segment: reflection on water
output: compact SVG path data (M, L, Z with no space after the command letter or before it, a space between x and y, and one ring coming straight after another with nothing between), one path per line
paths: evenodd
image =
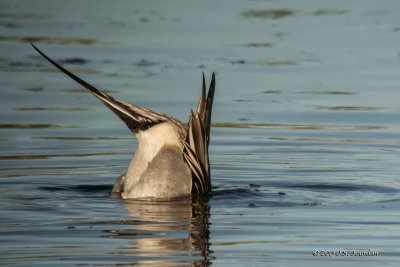
M210 264L209 236L209 207L206 199L199 198L194 200L188 199L182 199L178 200L157 202L143 201L125 201L124 208L131 219L121 222L117 229L109 229L103 230L105 237L123 239L129 239L131 244L128 247L124 248L125 254L132 254L136 259L132 264L136 266L176 266L181 265L202 266L206 266Z
M342 264L363 267L367 265L397 267L400 254L398 246L400 193L399 45L400 41L399 1L339 0L334 2L309 0L279 1L206 0L202 1L106 1L1 0L0 8L0 265L9 266L216 266L334 266ZM186 121L191 108L195 107L201 84L201 73L217 72L217 85L210 152L213 191L207 200L178 200L170 202L140 202L109 198L113 182L127 168L137 145L125 125L88 93L49 65L32 48L28 42L35 42L52 57L89 82L120 99L162 112ZM312 250L378 250L378 257L313 257Z

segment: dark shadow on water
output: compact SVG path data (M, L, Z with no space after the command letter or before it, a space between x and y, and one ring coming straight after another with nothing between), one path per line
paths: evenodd
M232 187L230 188L213 188L213 190L211 194L211 197L220 197L222 198L226 197L231 199L234 198L256 197L258 197L263 196L261 195L263 194L256 189L247 188L243 187Z
M210 200L217 203L231 207L237 206L253 208L260 207L291 207L298 206L309 205L310 202L302 202L294 201L289 198L286 198L286 192L275 192L270 190L272 187L261 186L257 184L249 184L248 186L244 187L235 186L231 187L213 187L213 190L210 194Z
M84 185L64 186L42 186L37 189L42 190L49 192L63 192L61 191L76 193L84 193L89 196L92 195L97 197L98 195L96 194L109 195L113 187L113 185L104 184L96 185L88 185L82 184Z
M357 195L359 200L365 196L365 202L374 202L378 200L367 198L372 194L378 195L383 198L387 198L398 195L399 189L395 187L382 185L370 184L364 184L355 182L351 183L318 183L285 181L270 181L262 184L252 184L242 186L218 187L214 187L210 195L210 200L213 205L224 206L231 208L234 207L247 207L251 208L264 207L286 207L326 205L334 204L339 205L351 203L355 201L354 196ZM341 196L341 201L337 201L338 196Z

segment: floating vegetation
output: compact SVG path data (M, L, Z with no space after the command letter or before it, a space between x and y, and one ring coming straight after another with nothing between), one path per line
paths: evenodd
M78 65L82 65L88 63L88 61L82 58L66 58L68 59L59 60L59 64L63 64Z
M248 43L250 44L246 44L245 47L261 48L271 47L274 45L271 43Z
M295 61L291 60L265 60L251 61L247 61L243 59L239 59L241 60L234 60L229 62L233 65L249 65L268 66L289 66L298 65L299 63Z
M357 93L346 91L303 91L299 93L305 94L309 94L326 95L354 95Z
M275 20L284 18L290 16L294 15L294 11L286 9L269 9L265 10L252 10L245 12L242 13L242 17L247 18L255 18L270 19Z
M232 101L236 102L251 103L258 103L265 104L272 103L277 104L275 103L280 103L280 101L271 99L236 99Z
M31 88L20 88L16 90L20 90L34 92L42 92L46 90L42 87L33 87Z
M0 160L23 160L42 159L46 159L60 157L88 157L99 156L120 155L124 155L127 153L122 153L104 152L101 152L97 153L83 153L63 154L45 154L25 155L0 155Z
M279 94L282 92L279 90L266 90L261 93L265 94Z
M314 137L310 138L302 137L284 137L278 136L280 137L268 137L268 139L273 140L281 141L302 142L317 143L315 142L326 143L358 143L379 144L400 144L400 141L392 140L367 139L357 138L352 139L350 138L320 138Z
M312 14L316 16L333 15L342 15L348 12L349 11L344 10L340 10L326 9L320 9L322 10L318 10L312 13Z
M51 17L46 15L41 15L26 13L16 14L18 13L0 13L0 18L4 18L19 19L46 19Z
M382 129L386 127L374 125L330 125L312 124L306 125L308 124L282 124L274 123L245 123L227 122L222 123L213 123L212 126L216 128L248 128L271 129L279 129L302 130L373 130Z
M379 110L383 109L382 107L378 107L360 106L317 106L317 109L327 110L331 110L333 111L337 110L342 111L366 111L375 110Z
M85 111L89 109L85 108L52 108L34 107L24 107L20 108L15 108L16 111Z
M56 128L60 127L59 125L51 124L0 124L0 129L39 129L52 128Z
M64 88L66 89L62 89L58 90L61 92L72 93L87 93L88 91L87 89L83 88ZM114 90L110 90L101 88L99 88L101 91L109 94L114 93L118 93L118 92Z
M41 87L29 87L27 88L19 88L16 90L20 90L25 91L38 93L43 92L52 92L71 93L86 93L88 92L87 89L83 88L71 88L53 89L48 89ZM101 89L102 92L109 93L118 93L117 91L113 90Z
M66 44L87 45L92 45L101 43L99 41L95 39L85 38L64 38L54 37L34 36L0 36L0 41L12 41L24 43L36 43L57 44Z
M275 60L277 61L272 60L270 61L259 61L255 62L256 65L267 66L290 66L297 65L300 63L292 60Z
M150 66L158 65L158 63L157 62L153 62L146 59L141 59L140 61L134 64L135 66L140 67L152 67Z
M45 136L41 137L32 137L32 139L45 140L66 140L70 141L89 140L132 140L132 138L124 137L115 137L97 136Z

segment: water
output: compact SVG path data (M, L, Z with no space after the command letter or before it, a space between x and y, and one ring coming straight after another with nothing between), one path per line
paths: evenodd
M400 25L398 1L218 1L37 1L5 0L0 3L0 256L0 264L7 266L204 266L339 266L398 266L400 253L400 163L400 68L399 59ZM159 203L130 201L110 198L109 193L116 178L125 171L136 148L136 142L124 125L92 96L48 64L29 46L32 41L49 55L83 78L120 99L169 114L185 121L198 99L202 72L210 79L212 70L217 72L217 85L210 152L213 191L207 199L183 200Z

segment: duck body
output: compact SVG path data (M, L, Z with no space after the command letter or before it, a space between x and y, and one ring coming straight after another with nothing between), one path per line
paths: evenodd
M183 156L183 146L178 133L173 124L169 122L164 122L136 135L139 145L132 161L129 166L125 176L124 189L121 195L124 198L148 199L153 198L176 198L191 195L192 182L192 178L189 166L185 162Z
M113 187L112 194L120 194L123 199L173 199L208 193L211 189L210 169L208 149L210 139L211 114L215 88L215 74L213 73L209 89L206 97L205 79L203 74L202 91L196 111L191 111L188 123L184 123L170 116L118 100L103 92L70 72L43 53L35 45L31 44L36 51L57 68L88 90L120 118L126 124L138 141L137 149L125 174L120 176Z

